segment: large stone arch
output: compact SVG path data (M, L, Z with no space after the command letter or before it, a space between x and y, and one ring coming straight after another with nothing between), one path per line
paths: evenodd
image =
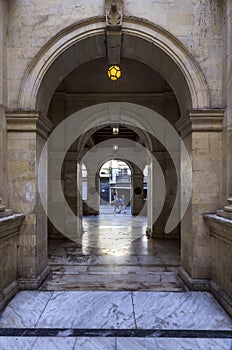
M167 81L172 88L177 98L183 116L187 110L195 109L210 108L210 101L208 89L206 81L198 65L191 55L180 41L167 31L160 27L142 19L125 17L123 25L123 43L122 56L136 59L148 65L159 72ZM46 114L52 96L55 90L64 77L80 64L96 58L105 57L106 52L105 47L105 22L104 18L99 17L86 20L75 24L67 28L58 34L51 40L42 49L35 58L25 73L21 86L19 95L18 106L20 110L39 110Z

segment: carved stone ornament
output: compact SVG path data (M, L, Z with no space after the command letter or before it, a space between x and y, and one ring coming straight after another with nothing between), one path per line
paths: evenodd
M106 25L108 30L121 30L122 26L122 2L120 1L106 1Z

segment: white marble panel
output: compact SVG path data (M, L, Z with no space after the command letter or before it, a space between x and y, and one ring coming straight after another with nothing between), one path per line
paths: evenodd
M158 338L157 341L157 346L158 344L157 350L199 350L198 346L195 339L191 339L183 338L185 339L177 338ZM208 348L203 349L206 350L208 350Z
M76 339L75 337L38 337L32 349L33 350L73 350L75 345Z
M152 338L117 338L116 341L117 346L116 349L119 350L144 350L158 350L157 340Z
M35 343L36 339L37 338L31 337L0 337L0 349L3 350L32 350L33 348L33 344Z
M184 293L166 292L133 292L132 295L134 303L136 323L139 328L172 329L209 329L213 330L228 329L232 329L232 323L230 318L222 308L216 301L211 294L204 292L188 292Z
M0 328L14 327L18 328L23 327L34 327L40 316L47 304L53 292L26 291L21 291L15 296L5 309L2 314L0 318Z
M228 339L196 339L196 341L198 345L199 350L231 350L232 348L232 340Z
M135 328L132 301L130 292L98 292L67 291L63 292L55 292L51 298L39 321L36 326L39 328L60 327L69 328L67 327L80 328Z
M115 339L113 338L106 338L102 337L96 338L98 337L94 337L90 338L77 338L76 341L75 345L74 350L115 350L116 348L115 343Z

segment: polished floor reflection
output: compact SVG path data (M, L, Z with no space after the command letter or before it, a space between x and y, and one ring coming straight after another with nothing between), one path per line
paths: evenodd
M179 241L171 240L162 241L149 239L146 235L147 217L134 217L130 215L128 208L126 214L113 214L113 207L105 208L101 215L85 217L83 221L84 231L82 245L76 243L68 240L53 240L49 242L49 264L51 268L51 272L48 278L42 286L40 290L144 290L167 291L184 291L185 287L178 276L178 268L180 265L180 250Z

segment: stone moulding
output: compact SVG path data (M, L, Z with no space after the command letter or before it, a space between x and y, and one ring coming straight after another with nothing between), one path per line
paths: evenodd
M40 275L34 278L19 278L18 281L19 289L22 290L28 290L26 289L33 290L37 290L43 282L48 276L50 272L50 268L48 267L46 267L40 274Z
M7 129L8 132L17 132L15 131L24 132L37 132L41 136L46 139L52 127L52 123L51 122L46 116L41 113L37 111L6 111Z
M193 132L221 132L223 128L224 109L198 109L196 110L189 111L188 115L186 115L180 118L175 125L177 130L180 132L182 137L186 136Z
M34 278L25 279L21 278L14 281L10 284L2 291L0 291L0 311L4 309L11 299L16 295L19 290L37 290L43 282L48 276L50 271L50 267L46 267L41 273L38 277Z
M232 318L232 298L212 280L208 279L195 279L191 278L185 270L181 267L179 269L179 275L180 277L188 288L193 291L204 291L212 293L212 294L215 298L225 309L229 314Z
M208 87L204 76L200 68L194 59L181 42L169 32L159 26L140 18L128 17L124 17L122 30L123 34L139 37L159 48L163 53L170 58L174 65L178 68L187 84L191 98L192 109L208 108L210 103ZM90 19L79 22L65 29L52 38L41 50L34 59L24 75L19 94L18 106L20 110L35 110L40 107L37 105L37 98L40 87L46 74L53 64L59 57L63 53L68 49L82 40L88 38L99 35L105 35L105 17L95 17ZM175 89L178 93L178 88Z
M2 291L0 293L0 311L4 309L4 308L8 303L17 293L19 289L19 286L18 281L14 281L9 285Z

